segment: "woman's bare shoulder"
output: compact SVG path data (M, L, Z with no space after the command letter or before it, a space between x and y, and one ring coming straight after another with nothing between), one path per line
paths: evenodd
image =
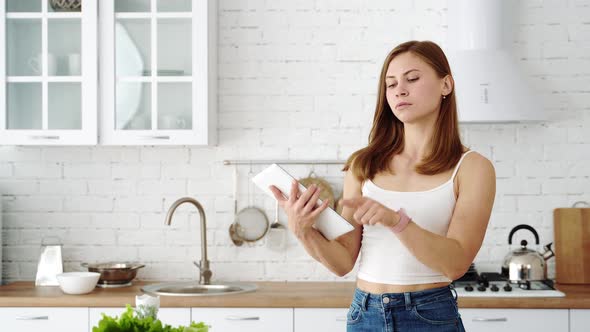
M343 198L349 198L361 196L362 188L362 181L357 178L353 171L353 165L346 171L344 178Z
M466 164L473 166L483 166L487 164L488 165L493 167L492 163L488 158L476 151L472 151L465 156L464 159L463 163Z
M495 178L495 170L492 162L487 158L478 152L474 151L465 156L460 168L459 169L457 175L460 181L462 179L469 180L475 178Z

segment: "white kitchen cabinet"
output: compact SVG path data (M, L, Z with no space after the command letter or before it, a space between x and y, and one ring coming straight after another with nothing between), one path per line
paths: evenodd
M347 324L346 324L348 309L340 308L294 308L294 332L320 331L325 332L341 332L346 330Z
M570 309L570 332L587 332L590 325L590 309Z
M189 1L138 0L132 1L101 0L99 17L100 33L100 68L101 82L100 97L101 103L100 143L108 145L208 145L215 144L216 134L216 46L216 4L215 0Z
M33 307L20 307L16 308L0 308L0 316L1 330L4 332L37 332L41 331L48 332L74 332L87 331L88 327L88 308L81 308Z
M215 0L192 1L188 0L167 1L159 0L100 0L83 0L80 11L63 11L52 9L51 0L0 0L0 106L0 144L13 145L94 145L98 143L108 145L212 145L216 143L217 65L216 49L217 9Z
M172 325L174 328L180 325L189 326L191 319L191 313L190 308L160 308L158 312L158 318L165 324ZM117 307L115 308L89 308L89 320L88 331L92 332L92 327L97 326L102 317L101 313L105 313L107 315L112 317L121 315L126 309Z
M466 309L459 309L466 332L467 331L475 332L520 331L550 332L561 331L568 331L569 322L568 309Z
M0 0L0 106L0 143L15 145L91 145L97 142L97 41L97 0L84 0L80 11L61 11L53 8L48 0Z
M191 317L193 321L198 322L202 321L213 328L212 330L221 332L226 331L255 332L274 332L278 331L285 332L293 332L293 308L192 308L192 312Z

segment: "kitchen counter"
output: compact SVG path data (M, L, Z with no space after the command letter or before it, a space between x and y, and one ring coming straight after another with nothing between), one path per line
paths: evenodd
M290 307L325 307L330 308L349 307L354 289L354 283L348 282L254 282L259 288L253 292L232 295L180 297L160 296L160 307ZM0 307L22 307L26 306L43 307L122 307L128 304L134 304L136 295L142 294L141 287L150 283L144 282L135 282L132 286L120 288L96 288L91 293L82 295L66 295L56 286L35 287L33 282L16 282L0 287Z
M252 307L315 308L319 307L330 308L347 308L350 304L355 284L351 282L256 282L259 288L254 292L232 295L193 297L161 297L161 307ZM56 286L35 287L33 282L16 282L0 287L0 307L122 307L128 304L134 304L136 295L142 294L140 288L147 282L136 282L133 286L121 288L96 288L92 293L83 295L66 295ZM567 295L563 298L481 298L475 297L459 298L459 306L463 308L535 308L590 309L590 285L583 286L577 285L557 285L558 289Z

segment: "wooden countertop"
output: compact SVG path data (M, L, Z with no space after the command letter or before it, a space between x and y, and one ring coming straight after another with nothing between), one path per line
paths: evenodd
M333 308L349 306L354 292L354 283L348 282L254 282L259 288L253 292L232 295L183 297L160 296L160 307L328 307ZM35 287L33 282L16 282L0 287L0 307L22 307L26 306L41 307L47 306L52 307L123 307L127 304L133 305L135 301L135 296L143 293L140 288L148 282L135 282L132 286L121 288L96 288L91 293L82 295L66 295L56 286Z
M355 285L351 282L256 282L259 288L254 292L232 295L197 297L161 297L161 307L252 307L303 308L308 307L347 308L350 304ZM57 286L35 287L33 282L16 282L0 287L0 307L123 307L127 304L134 304L136 295L142 294L140 287L149 283L143 282L136 282L133 286L121 288L112 288L108 289L96 288L92 293L83 295L65 295ZM558 289L566 293L566 297L562 298L479 298L475 297L459 298L459 306L463 308L537 308L590 309L590 285L557 285Z

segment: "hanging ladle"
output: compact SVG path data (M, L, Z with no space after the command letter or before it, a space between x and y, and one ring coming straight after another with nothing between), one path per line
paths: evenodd
M277 199L275 202L275 218L271 225L270 226L271 229L280 229L285 228L280 222L278 217L279 211L279 204Z

